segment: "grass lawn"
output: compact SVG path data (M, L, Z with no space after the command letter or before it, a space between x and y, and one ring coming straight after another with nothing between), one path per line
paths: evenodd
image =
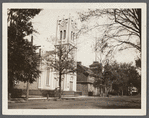
M34 100L23 103L8 103L8 108L11 109L140 109L141 107L141 96L125 96L121 97L116 97L102 98L98 97L92 98L78 98L74 100L60 100L56 101L38 100Z

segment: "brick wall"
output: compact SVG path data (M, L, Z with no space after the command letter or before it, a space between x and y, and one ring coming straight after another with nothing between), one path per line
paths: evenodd
M46 97L48 93L49 95L49 97L54 97L55 95L54 94L54 90L41 90L37 89L39 90L29 90L29 93L30 97L35 96L42 96ZM12 96L10 97L14 98L25 97L26 95L26 89L14 89L12 93Z
M77 82L82 81L83 82L87 82L87 77L84 73L78 72L77 75Z
M88 95L88 84L77 84L77 90L78 92L82 92L82 95Z

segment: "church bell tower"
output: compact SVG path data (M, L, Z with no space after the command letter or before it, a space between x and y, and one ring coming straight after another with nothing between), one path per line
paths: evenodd
M67 49L71 49L73 48L72 52L71 50L71 54L72 54L75 61L76 61L76 43L77 45L76 40L76 35L75 31L76 27L76 23L69 17L68 19L63 19L65 18L59 19L57 21L56 32L56 36L55 47L62 45L67 47Z
M76 45L74 44L75 42L75 35L76 23L70 18L66 19L62 18L64 19L59 19L57 20L56 35L56 40L55 45L66 44Z
M66 19L65 18L59 19L57 20L56 31L56 32L55 49L57 50L60 46L65 47L65 48L68 52L69 53L66 58L69 60L70 58L68 57L70 57L74 60L73 63L69 63L75 68L77 67L77 63L76 59L77 59L76 51L77 53L76 48L76 36L75 32L76 26L76 24L70 17ZM65 74L64 77L64 85L66 85L66 86L64 90L71 91L76 91L76 72L72 72L72 73ZM70 69L69 67L68 70Z

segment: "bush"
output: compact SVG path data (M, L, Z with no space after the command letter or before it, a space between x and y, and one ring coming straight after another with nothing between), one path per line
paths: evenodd
M41 90L42 96L47 97L47 94L49 94L49 97L54 97L54 91L48 90Z
M110 95L118 95L118 92L114 91L110 92L107 93Z
M88 92L88 96L93 96L93 92Z
M13 91L11 93L11 98L21 98L23 94L23 90L21 89L13 89Z
M40 96L47 97L47 94L49 94L49 97L54 97L54 89L53 91L51 90L29 90L29 95L36 95ZM13 89L12 94L11 92L11 97L14 98L21 98L23 94L24 95L26 96L26 90L24 89Z
M74 96L81 96L82 94L82 92L74 92Z

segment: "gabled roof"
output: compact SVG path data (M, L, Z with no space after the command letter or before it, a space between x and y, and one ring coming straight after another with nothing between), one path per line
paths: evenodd
M100 79L101 77L99 77L99 74L95 74L91 69L82 65L80 64L82 63L77 63L77 66L80 66L84 72L85 73L89 74L88 75L96 77ZM102 80L103 79L101 79L101 80Z
M92 76L95 76L94 72L91 70L89 68L77 63L77 66L80 66L84 71L86 73Z
M46 57L51 55L55 53L53 49L52 51L46 51L43 55L43 57Z
M97 62L99 61L94 61L90 66L90 67L101 66L102 66L102 63Z

